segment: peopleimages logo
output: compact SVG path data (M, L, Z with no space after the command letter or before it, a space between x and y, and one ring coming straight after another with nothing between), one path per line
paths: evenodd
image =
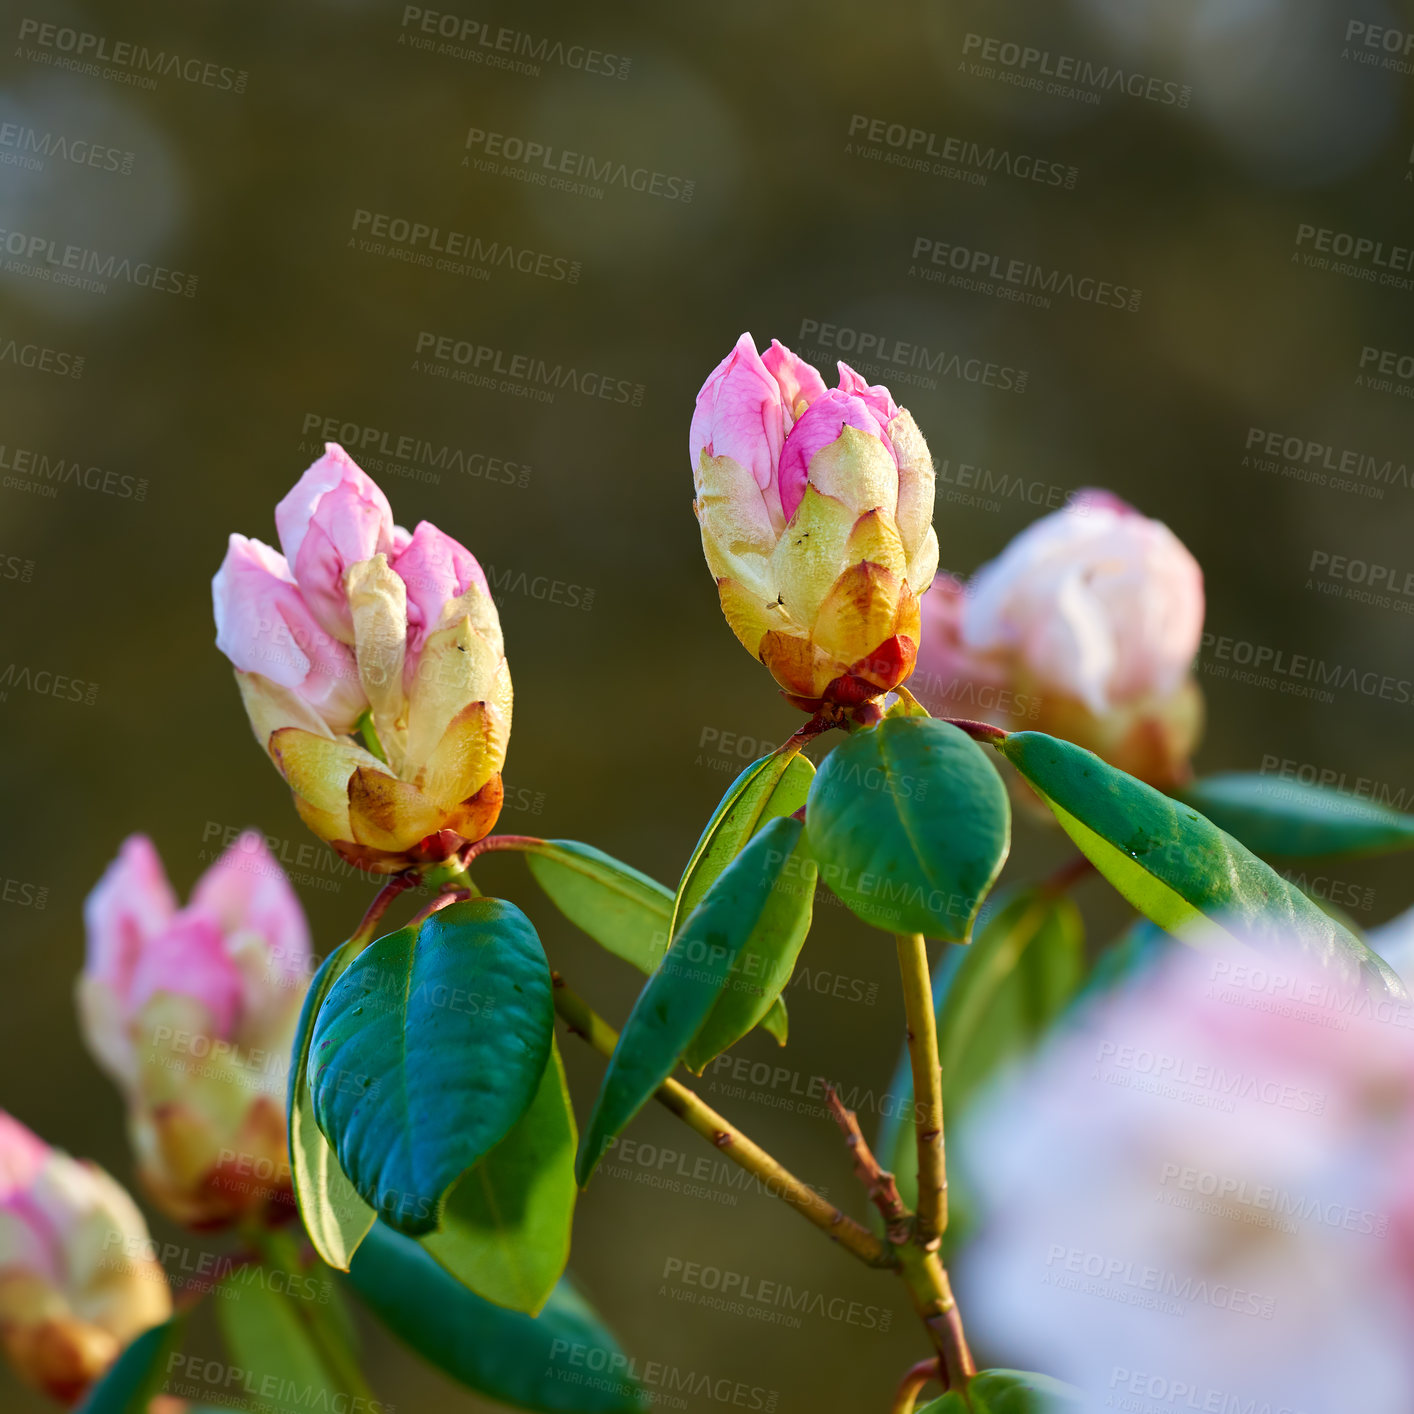
M0 228L0 252L11 258L4 263L6 271L102 293L110 280L162 292L192 297L196 294L198 278L148 261L138 261L71 244L62 244L50 237Z
M1163 105L1187 108L1191 98L1191 86L1079 57L1057 53L969 31L963 39L961 71L974 77L989 78L1050 95L1098 105L1105 93L1118 93Z
M128 41L120 40L26 17L19 24L18 39L36 44L37 49L21 47L15 56L88 75L112 79L150 90L156 87L157 77L173 77L188 83L239 94L245 92L248 76L246 71Z
M640 407L646 390L644 385L558 362L554 364L534 355L513 352L424 330L417 335L413 371L552 403L557 390L568 390L592 399Z
M602 200L606 189L614 187L684 204L692 201L696 181L613 158L606 158L562 148L546 142L471 127L468 132L462 164L463 168L509 176L519 181Z
M989 294L1015 302L1050 308L1053 295L1115 309L1138 311L1143 291L1093 277L1041 266L1019 258L1010 258L927 236L917 236L912 246L910 273L935 282L946 282L953 287Z
M464 273L468 267L508 270L554 282L579 283L582 262L501 241L357 207L353 213L348 244L367 253L395 255L409 262L440 271Z
M974 140L939 133L867 115L853 114L850 119L845 153L904 169L959 180L971 185L986 186L990 175L997 174L1045 186L1073 189L1079 176L1077 167L991 144L986 146Z
M921 374L916 370L1004 391L1024 393L1029 376L1026 370L946 349L933 350L926 346L892 338L881 332L856 329L808 318L802 320L797 342L808 347L851 356L849 360L859 373L891 377L893 382L934 389L938 386L936 379Z
M537 77L542 63L588 74L622 80L628 79L633 60L579 43L568 44L502 25L498 26L449 12L409 5L404 7L399 43L419 50Z

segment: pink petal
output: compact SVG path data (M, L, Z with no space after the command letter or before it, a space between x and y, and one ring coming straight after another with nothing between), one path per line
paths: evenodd
M28 1128L4 1111L0 1111L0 1203L8 1204L12 1198L30 1187L52 1152L49 1146Z
M438 627L444 606L459 597L474 585L490 597L489 586L476 558L458 542L428 522L419 522L408 545L392 562L392 569L406 584L408 617L407 662L413 672L427 636Z
M130 1014L136 1014L151 997L163 993L192 998L203 1004L211 1015L214 1035L223 1038L231 1036L238 1020L243 992L242 977L226 950L222 929L214 919L203 912L189 909L178 915L164 931L146 945L136 969L128 1002Z
M155 848L145 835L133 835L124 841L117 856L85 900L84 915L87 934L85 974L109 986L120 998L128 996L143 948L170 923L178 905Z
M344 586L344 575L349 567L378 553L393 554L394 530L391 509L383 492L337 443L327 443L325 455L309 467L294 488L277 505L275 517L281 545L304 598L317 620L333 635L348 644L354 639Z
M212 582L213 606L217 629L217 645L237 669L261 675L301 695L336 732L349 730L367 705L351 650L316 620L290 574L283 555L260 542L233 533L225 559Z
M301 905L285 873L256 831L246 831L223 853L194 886L187 912L200 912L214 921L225 936L249 932L257 934L267 943L272 971L288 979L307 975L310 952L309 930Z
M861 397L837 389L828 391L812 403L787 437L780 460L779 482L782 511L788 523L801 502L808 479L809 465L816 452L838 440L846 424L880 439L892 454L892 446L873 406Z

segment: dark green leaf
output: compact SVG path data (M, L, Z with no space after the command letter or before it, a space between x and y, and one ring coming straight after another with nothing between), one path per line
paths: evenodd
M126 1347L106 1373L90 1390L75 1414L148 1414L150 1402L169 1382L170 1357L177 1349L185 1325L183 1317L175 1317L162 1324L151 1328L137 1337Z
M326 958L314 976L303 1003L293 1046L288 1084L287 1107L292 1183L301 1218L319 1256L337 1270L347 1270L350 1258L377 1216L362 1198L339 1166L338 1160L316 1122L307 1069L315 1018L331 987L359 953L363 944L350 940Z
M1009 735L998 747L1047 801L1065 830L1115 888L1143 914L1180 939L1218 927L1259 950L1292 962L1302 960L1336 969L1345 983L1366 982L1395 997L1405 995L1398 978L1371 950L1239 843L1197 812L1111 766L1089 751L1041 733L1020 732Z
M1414 848L1414 817L1384 805L1313 784L1256 773L1231 772L1200 779L1178 794L1180 798L1256 853L1303 857L1371 854Z
M968 1382L966 1403L956 1393L950 1393L920 1409L917 1414L989 1414L1083 1414L1083 1400L1080 1390L1044 1375L1003 1369L981 1371Z
M589 845L563 840L547 840L525 850L528 867L541 888L572 923L610 952L649 974L656 968L667 947L673 903L671 891L653 879Z
M504 1139L457 1182L447 1197L439 1230L419 1239L436 1260L477 1294L500 1305L534 1314L539 1311L562 1275L568 1259L572 1219L577 1191L573 1166L577 1136L563 1065L557 1047L553 1047L534 1100Z
M764 1023L794 971L795 964L810 928L816 883L816 869L800 822L785 816L765 825L781 842L779 850L764 859L765 870L774 872L774 881L760 914L735 959L726 986L683 1054L684 1064L695 1073L758 1025Z
M372 1311L419 1354L466 1387L493 1400L544 1414L638 1414L650 1405L613 1337L567 1282L562 1282L537 1318L484 1301L450 1276L418 1244L379 1222L375 1226L353 1260L349 1280Z
M873 926L895 933L920 933L962 942L1009 849L1010 813L1005 788L983 749L958 728L930 718L886 718L876 726L853 734L827 756L811 787L807 816L809 838L824 881L859 918Z
M462 1174L501 1141L534 1098L550 1052L554 1015L549 970L534 927L518 908L501 900L478 898L447 906L420 924L385 936L366 948L332 987L315 1023L308 1073L317 1121L355 1187L392 1225L415 1236L436 1228L441 1197Z
M771 819L791 815L805 804L815 771L812 763L802 755L785 756L773 753L754 762L732 783L714 811L685 868L674 899L671 931L675 933L716 879L750 839Z
M324 1363L290 1295L265 1284L228 1280L215 1294L216 1313L233 1365L241 1371L246 1393L257 1393L262 1404L278 1414L302 1414L314 1401L328 1397L330 1390L343 1395L347 1403L359 1392L339 1389L338 1382Z
M788 818L775 820L762 830L724 871L672 941L663 962L644 987L631 1012L607 1068L580 1147L576 1171L580 1183L585 1185L607 1146L667 1078L721 994L736 959L768 905L783 865L801 834L800 822Z

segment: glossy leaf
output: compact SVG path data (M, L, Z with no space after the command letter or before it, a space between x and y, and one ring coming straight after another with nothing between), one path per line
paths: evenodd
M260 1404L275 1414L301 1414L316 1400L342 1394L346 1403L357 1397L358 1391L341 1390L322 1359L291 1296L269 1285L226 1281L216 1295L214 1309L233 1365L241 1371L243 1388L234 1392L258 1397Z
M169 1358L178 1347L185 1325L184 1317L175 1317L140 1334L123 1351L101 1379L93 1386L77 1409L75 1414L147 1414L152 1400L169 1382L168 1374Z
M293 1047L288 1083L287 1113L292 1184L301 1218L318 1255L331 1267L347 1271L351 1257L377 1216L345 1175L331 1147L316 1122L307 1069L315 1018L331 987L359 953L364 944L351 940L327 957L313 977L302 1006Z
M1187 940L1219 927L1245 943L1278 958L1335 968L1346 983L1362 981L1399 998L1405 993L1396 975L1360 940L1234 839L1195 811L1114 768L1089 751L1041 733L1021 732L1009 735L998 747L1048 802L1064 829L1099 870L1136 909L1174 935Z
M1379 803L1309 783L1255 773L1231 772L1200 779L1180 793L1180 798L1256 853L1303 857L1372 854L1414 848L1414 817Z
M800 822L787 818L770 822L728 866L678 932L658 970L648 979L628 1018L607 1067L580 1147L576 1170L580 1184L585 1185L606 1148L670 1074L728 983L732 967L770 902L782 869L801 833Z
M751 838L772 819L793 814L805 804L816 769L805 755L784 756L772 753L749 765L725 792L696 845L681 878L674 900L671 932L676 932L710 887Z
M533 877L558 908L576 926L610 952L649 974L655 969L667 949L674 896L659 882L589 845L563 840L546 840L526 850L526 860Z
M807 814L808 835L824 881L862 921L889 932L921 933L954 941L963 941L1008 852L1011 816L1004 785L984 750L958 728L932 718L886 718L876 726L853 734L825 758L811 788Z
M1006 1064L1027 1054L1039 1043L1076 993L1084 971L1084 932L1082 918L1072 900L1027 888L1001 904L978 931L971 946L948 949L935 969L934 996L944 1088L944 1114L956 1120L979 1089ZM890 1093L897 1097L880 1129L880 1152L891 1162L906 1203L916 1196L917 1154L911 1122L912 1085L911 1070L905 1048Z
M348 1279L369 1308L403 1341L457 1382L492 1400L543 1414L636 1414L650 1407L647 1397L632 1377L628 1361L607 1329L567 1282L563 1280L537 1318L500 1307L477 1296L443 1270L422 1247L380 1222L375 1225L353 1261Z
M956 1393L951 1392L921 1408L917 1414L1083 1414L1084 1404L1080 1390L1044 1375L1005 1369L981 1371L968 1382L966 1402Z
M501 900L477 898L445 907L421 924L388 935L369 946L333 985L315 1023L308 1071L316 1118L355 1187L394 1226L415 1236L436 1228L441 1198L458 1178L499 1143L531 1104L552 1047L553 1008L549 970L533 925L517 907Z
M503 1140L458 1181L447 1197L439 1230L422 1238L421 1243L445 1269L477 1294L497 1304L533 1314L539 1311L563 1274L569 1255L572 1218L578 1190L573 1170L577 1135L563 1064L557 1047L553 1047L534 1100Z
M817 870L800 821L778 816L779 823L765 826L781 839L779 851L764 858L764 866L775 878L760 914L736 957L727 984L683 1054L684 1065L698 1075L709 1062L765 1021L790 979L811 925Z
M782 1046L787 1045L789 1026L788 1011L783 997L778 995L759 1023L760 1027L767 1032Z

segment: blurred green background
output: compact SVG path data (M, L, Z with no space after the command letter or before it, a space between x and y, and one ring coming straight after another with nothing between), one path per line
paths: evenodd
M1408 63L1383 35L1414 30L1408 7L1240 0L846 4L577 5L437 0L455 11L377 3L94 5L19 2L0 63L0 122L102 148L101 160L24 159L23 139L0 129L0 337L4 795L0 1103L53 1142L132 1179L119 1102L78 1041L72 998L84 895L128 832L149 832L183 894L232 830L254 825L292 866L322 953L346 934L372 890L308 838L250 733L211 627L208 585L232 529L274 541L273 506L317 453L331 418L409 527L427 517L474 549L496 582L518 699L502 829L589 840L671 884L729 779L799 722L725 628L699 552L686 450L694 392L744 328L826 363L864 334L891 352L898 375L867 368L916 414L941 475L936 522L944 568L969 573L1069 488L1106 485L1171 526L1204 565L1213 633L1402 680L1413 676L1408 597L1365 603L1308 568L1319 553L1410 570L1409 385L1367 386L1359 376L1414 351L1414 291L1378 279L1413 238ZM705 1197L666 1191L643 1152L596 1180L580 1205L572 1269L633 1354L775 1392L776 1411L874 1409L923 1346L896 1283L866 1275L768 1197L709 1185ZM783 1054L754 1036L739 1053L789 1068L789 1079L708 1096L829 1195L859 1209L843 1145L816 1107L791 1099L816 1073L884 1093L901 1036L891 945L822 899ZM1259 769L1268 757L1371 780L1408 804L1411 705L1352 690L1324 702L1204 674L1211 719L1199 767ZM674 1258L872 1302L894 1313L888 1332L809 1316L795 1329L687 1305L662 1278ZM642 386L638 405L561 389L548 403L420 372L418 337L430 334ZM531 911L554 962L612 1019L627 1013L636 978L569 931L511 857L490 858L477 879ZM658 193L608 181L595 196L464 164L472 129L661 175ZM937 243L1124 288L1125 309L1058 294L1046 308L951 282ZM24 25L49 23L210 63L146 88L64 68ZM196 276L191 297L110 280L105 291L66 287L33 274L33 237ZM365 248L375 214L509 247L523 266L452 272ZM372 1383L399 1410L486 1408L368 1326ZM1386 861L1329 870L1360 924L1381 922L1410 903L1406 868ZM1308 265L1324 230L1384 243L1351 273ZM1011 871L1024 877L1066 857L1053 834L1020 822ZM696 1159L698 1140L653 1109L628 1137ZM1099 941L1120 927L1124 913L1092 882L1080 892ZM602 1065L565 1046L577 1099L587 1106ZM19 1412L46 1407L0 1370L0 1403ZM1269 432L1300 439L1301 453L1253 462ZM1060 94L1027 86L1044 67L1074 75ZM1347 452L1376 458L1377 470L1330 471ZM44 670L83 686L39 691Z

